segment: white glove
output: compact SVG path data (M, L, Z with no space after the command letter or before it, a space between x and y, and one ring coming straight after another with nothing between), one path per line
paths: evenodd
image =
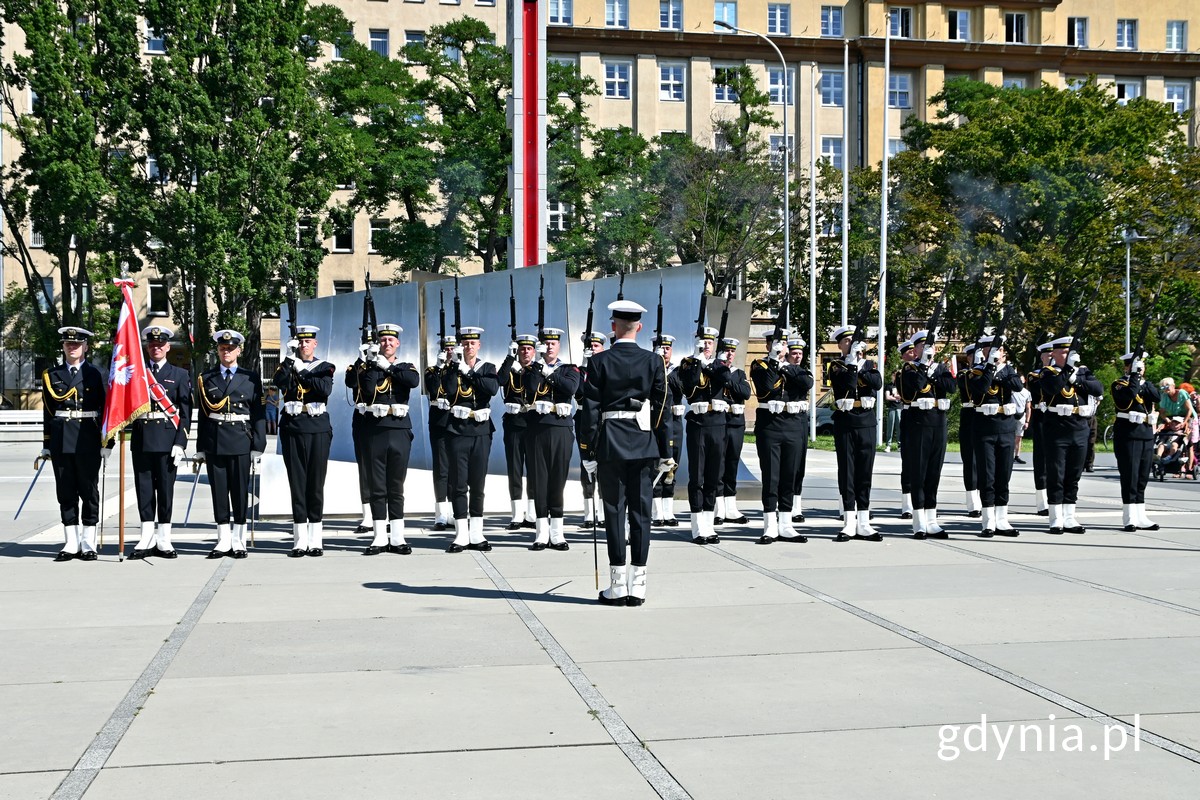
M460 360L458 363L458 369L461 374L465 375L470 373L471 369L465 362Z
M594 477L597 471L598 465L597 461L593 460L583 460L581 463L583 469L589 477Z
M845 365L852 370L857 370L859 365L859 360L857 357L857 351L856 352L853 348L846 356L844 360Z
M360 346L360 353L364 361L369 361L374 359L379 353L379 347L377 343L368 343Z
M438 367L444 366L445 362L446 364L447 356L445 349L438 352L435 360Z
M183 448L177 445L172 447L170 454L176 467L180 464L185 457L185 453Z
M936 354L936 347L928 344L922 354L921 362L927 366L932 363Z
M781 341L778 341L773 344L770 354L770 359L775 362L778 363L782 362L786 357L788 350L787 344Z
M665 358L665 348L661 346L654 349L655 354L661 358Z
M1073 367L1079 365L1081 358L1079 353L1075 351L1070 351L1067 357L1066 362L1067 365Z
M206 459L206 454L202 451L197 451L194 456L193 459L194 468L198 471L199 467L205 463Z
M514 359L517 357L518 345L516 341L511 341L509 346L508 353L509 357Z
M589 361L593 354L590 348L583 350L582 356L582 360L585 365Z
M683 404L676 404L671 406L672 415L678 417L684 416L686 412L686 406Z
M513 373L519 374L523 369L519 362L515 361L511 362L510 368Z
M442 411L446 411L450 410L451 406L448 400L444 398L437 398L435 402L435 407Z
M48 459L52 456L48 448L43 448L38 457L44 459Z
M536 345L535 350L538 357L543 359L548 351L547 345L543 342L540 342Z
M1144 362L1140 359L1134 359L1131 364L1131 373L1142 373L1144 370Z
M113 452L112 448L101 449L101 455L103 461L106 465Z
M454 417L458 419L467 419L471 414L471 409L463 406L456 406L451 407L451 411Z
M263 452L259 451L252 451L250 455L252 464L257 467L261 461L263 456Z
M298 351L300 344L298 339L293 338L288 340L286 344L287 349L289 353L294 354Z
M390 404L373 404L369 406L369 408L372 414L378 418L386 417L390 412Z
M460 345L452 348L453 358L456 361L461 362L463 357L463 347Z
M672 458L664 458L658 460L658 471L662 473L667 473L677 466L676 461Z
M521 403L505 403L505 409L506 413L511 414L517 414L521 413L522 407Z
M703 339L696 339L694 345L694 356L698 358L703 358L705 348Z
M1078 370L1072 370L1068 376L1067 381L1071 384L1075 384L1077 380Z
M1000 354L998 348L993 348L989 353L987 359L987 363L994 366L998 364Z
M538 366L543 375L550 375L557 369L557 365L552 366L548 364L544 362L538 362Z
M385 356L379 354L374 357L374 362L377 367L385 372L390 369L392 365Z

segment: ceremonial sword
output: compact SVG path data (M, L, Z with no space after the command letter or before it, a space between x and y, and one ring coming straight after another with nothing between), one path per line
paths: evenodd
M35 474L33 479L25 494L23 499L14 516L14 521L20 516L21 512L40 476L44 467L45 462L50 460L49 456L39 456L34 459Z

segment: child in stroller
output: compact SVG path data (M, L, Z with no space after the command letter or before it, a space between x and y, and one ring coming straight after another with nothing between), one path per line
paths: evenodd
M1151 475L1160 481L1164 481L1167 474L1194 477L1194 471L1189 466L1189 444L1183 417L1177 416L1166 419L1155 435L1155 448Z

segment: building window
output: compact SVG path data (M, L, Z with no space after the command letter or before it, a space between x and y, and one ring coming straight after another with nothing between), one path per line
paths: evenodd
M682 0L660 0L660 29L681 31L683 27Z
M911 108L911 76L906 74L892 74L889 79L888 105L892 108Z
M368 253L378 253L378 242L383 241L381 234L385 234L389 227L389 221L385 219L372 219L370 223L368 247Z
M572 0L549 0L548 17L548 24L557 25L572 25Z
M377 54L385 58L390 57L390 37L388 29L370 29L369 34L370 49Z
M821 142L821 155L830 165L839 170L843 168L843 141L841 137L822 137Z
M452 45L446 45L443 49L443 54L448 61L455 64L460 64L462 56L461 50L457 47Z
M912 38L912 8L894 8L890 10L890 36L893 38Z
M629 0L605 0L605 26L612 28L629 28Z
M353 280L335 280L333 283L333 294L335 295L352 294L355 290L355 285Z
M48 313L55 297L53 277L41 277L42 290L38 295L38 304L42 313Z
M839 6L831 6L827 5L821 7L821 36L826 37L842 37L844 29L843 26L843 8Z
M783 169L785 156L794 162L795 142L794 136L790 135L787 138L787 145L785 149L783 134L770 134L768 139L770 164L773 168L780 171Z
M1116 48L1121 49L1132 50L1137 49L1137 20L1129 19L1117 19L1116 42Z
M1017 76L1015 77L1004 77L1002 84L1003 88L1010 89L1023 89L1027 88L1027 83L1026 78Z
M548 202L547 207L547 230L561 232L568 229L571 208L568 204L561 202Z
M405 45L424 44L426 41L426 33L421 30L405 30Z
M660 100L667 101L685 101L685 85L684 81L685 67L682 63L672 63L668 64L660 64Z
M768 72L769 98L771 104L782 104L784 100L785 85L783 67L769 67ZM795 69L790 67L787 72L786 93L786 104L794 105Z
M842 107L844 103L844 74L842 70L830 70L822 72L820 82L821 102L823 106Z
M29 247L34 248L44 248L45 242L43 235L30 223L30 228Z
M1083 17L1069 17L1067 21L1067 42L1068 46L1080 48L1084 48L1088 47L1088 19Z
M318 244L315 240L315 231L312 217L300 217L297 221L297 246L302 247Z
M1123 79L1115 81L1115 91L1117 100L1119 104L1124 105L1142 95L1142 86L1140 80Z
M631 93L630 83L631 63L623 61L608 61L604 63L605 77L605 97L615 99L630 99Z
M1187 50L1187 22L1183 20L1169 20L1166 24L1166 30L1165 49L1169 51L1179 52Z
M948 13L948 33L949 39L959 41L971 41L970 10L950 10Z
M739 68L735 66L716 66L714 70L713 78L714 90L714 101L732 103L737 102L738 96L735 90L726 82L732 80Z
M730 151L730 146L726 134L720 131L714 131L714 150L718 152L726 152Z
M147 314L155 316L170 316L170 303L169 292L166 282L161 280L149 280L147 284Z
M1164 101L1172 108L1175 113L1182 114L1186 113L1189 109L1189 84L1186 82L1166 82L1164 86Z
M167 180L166 176L161 173L158 164L156 156L147 154L146 161L147 178L151 183L160 184L165 184Z
M166 53L165 40L164 36L147 22L146 25L146 53L161 54Z
M771 34L787 36L791 34L790 10L790 4L774 3L769 3L767 10L767 23L768 33Z
M341 227L335 231L333 242L333 251L343 253L353 252L354 246L354 240L352 222L347 222L344 227Z
M1027 30L1027 15L1022 12L1005 12L1005 41L1008 43L1027 43L1028 39Z
M889 158L907 150L906 146L902 139L898 138L889 138L888 143L888 152Z
M352 39L352 31L345 31L342 35L343 39L334 42L333 49L333 56L332 60L337 61L345 60L345 51L343 47L342 41Z
M730 26L736 27L738 25L737 18L737 2L725 0L716 0L714 7L714 21L723 22ZM725 30L717 26L716 30L720 31Z

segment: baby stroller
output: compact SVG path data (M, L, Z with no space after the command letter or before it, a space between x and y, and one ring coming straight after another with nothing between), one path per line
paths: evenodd
M1189 447L1181 418L1176 417L1166 423L1165 427L1155 433L1155 447L1151 473L1153 477L1162 482L1168 474L1193 477L1194 469L1188 469L1189 457L1188 459Z

